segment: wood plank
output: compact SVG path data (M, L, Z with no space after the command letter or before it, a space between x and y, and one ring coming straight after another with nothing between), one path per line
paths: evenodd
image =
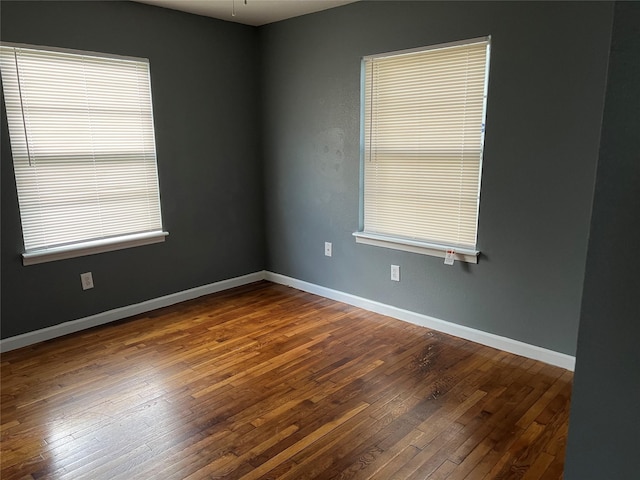
M258 282L2 354L1 359L0 479L6 480L55 478L128 479L278 478L282 480L343 479L439 480L520 478L532 480L556 480L562 478L572 374L561 369L269 282Z

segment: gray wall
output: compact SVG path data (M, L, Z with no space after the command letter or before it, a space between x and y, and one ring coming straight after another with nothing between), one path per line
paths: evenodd
M23 247L5 111L2 106L1 157L1 292L2 338L8 337L220 280L262 270L264 266L264 227L262 209L262 170L259 147L259 96L257 69L257 32L254 28L130 2L3 2L1 6L1 39L5 41L29 43L144 57L150 59L162 208L165 227L170 234L165 243L74 259L23 267L20 256ZM82 292L79 273L93 271L95 289Z
M362 2L265 26L258 29L129 2L2 2L2 40L109 52L150 58L151 63L163 215L170 237L162 244L27 267L20 265L22 243L5 116L2 111L2 337L6 337L265 268L278 273L569 354L575 350L613 11L612 3L418 2ZM442 259L356 244L351 234L358 226L360 58L364 55L487 35L491 33L493 42L479 234L480 264L443 266ZM79 272L93 271L96 289L84 292L80 289ZM401 283L389 281L389 264L401 265ZM323 257L323 241L333 241L334 257Z
M565 480L627 479L638 478L640 463L638 436L640 428L640 316L640 258L635 251L640 241L640 3L621 2L616 5L607 91L583 295L565 473Z
M263 127L266 197L267 269L292 277L561 352L575 354L591 203L600 131L613 7L613 3L425 2L361 2L267 26L260 29L264 109ZM443 259L357 244L351 234L358 229L360 58L365 55L484 36L492 34L492 45L486 140L479 226L480 264L444 266ZM401 265L401 283L390 282L390 264ZM333 258L323 256L324 241L333 241Z
M172 235L162 244L27 267L20 265L22 242L4 107L1 113L1 288L2 338L265 268L276 272L564 352L574 354L578 318L580 326L565 479L635 478L640 466L635 444L640 417L639 281L640 259L632 251L640 242L640 149L638 108L640 104L640 5L617 3L592 219L589 223L614 4L426 3L375 3L357 4L256 29L131 3L2 2L1 40L101 51L150 58L151 66L164 223ZM351 236L358 223L359 127L359 60L362 55L485 35L494 36L479 239L481 264L443 267L442 260L355 244ZM96 289L80 291L79 272L94 271ZM402 283L388 281L390 263L402 266ZM326 259L321 252L325 240L334 242L334 256ZM263 195L269 228L264 238Z

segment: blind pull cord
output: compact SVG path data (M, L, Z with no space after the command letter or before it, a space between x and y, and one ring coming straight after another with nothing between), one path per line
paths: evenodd
M29 164L30 168L32 165L32 161L30 151L29 141L29 137L27 132L25 116L21 87L21 83L19 65L17 58L17 49L14 49L14 59L16 67L16 72L20 102L22 117L23 126L25 137L25 141L27 152Z

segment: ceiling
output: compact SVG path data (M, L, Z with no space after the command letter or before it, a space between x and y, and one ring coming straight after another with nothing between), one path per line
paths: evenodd
M248 25L257 26L336 7L351 3L358 0L133 0L138 2L224 20Z

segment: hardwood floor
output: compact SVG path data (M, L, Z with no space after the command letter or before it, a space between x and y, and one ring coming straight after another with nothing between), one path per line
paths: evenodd
M1 479L200 479L205 478L254 479L448 479L560 479L562 475L572 376L570 372L286 287L261 282L2 354Z

